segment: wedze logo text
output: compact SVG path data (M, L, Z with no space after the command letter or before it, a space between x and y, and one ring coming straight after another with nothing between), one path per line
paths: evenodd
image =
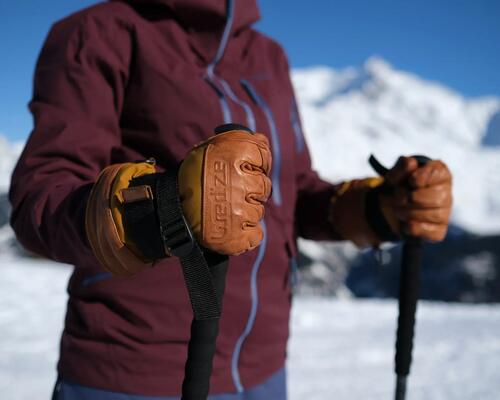
M227 161L221 160L215 160L213 163L213 185L211 185L209 194L213 201L210 202L211 208L211 218L214 225L210 231L212 240L223 240L230 228L230 210L229 171L229 165Z

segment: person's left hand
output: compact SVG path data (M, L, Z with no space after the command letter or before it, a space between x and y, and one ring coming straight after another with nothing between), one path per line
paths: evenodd
M416 237L431 241L443 241L447 231L452 204L452 176L446 164L439 160L432 160L420 168L416 159L411 157L400 157L396 164L385 176L385 184L394 190L392 194L380 194L380 204L382 212L394 232L400 236L404 235Z

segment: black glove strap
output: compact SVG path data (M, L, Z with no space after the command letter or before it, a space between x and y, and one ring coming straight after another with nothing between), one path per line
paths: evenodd
M158 260L169 255L179 257L181 264L193 311L195 320L204 320L220 318L221 312L221 301L218 297L209 265L202 249L195 239L184 216L178 193L177 170L164 173L150 174L132 180L129 186L149 185L153 191L153 200L145 200L124 204L124 224L127 235L132 239L144 256L152 260Z
M221 308L209 266L202 250L195 239L185 219L178 193L177 171L170 171L159 175L156 185L157 212L160 225L161 236L166 247L169 252L180 259L194 314L195 320L203 320L220 318Z
M163 242L160 235L158 219L156 209L156 202L152 199L146 199L129 203L124 203L123 208L124 215L123 224L126 236L134 243L140 252L147 260L154 261L164 258L167 256ZM154 191L156 184L157 174L149 174L133 179L130 183L130 187L147 185Z

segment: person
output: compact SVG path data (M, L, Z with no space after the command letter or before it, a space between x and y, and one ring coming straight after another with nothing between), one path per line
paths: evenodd
M36 67L33 98L29 107L34 116L34 129L13 173L10 194L12 210L11 223L20 242L32 252L75 267L68 286L69 302L60 346L59 377L53 399L173 399L179 397L192 313L178 258L169 256L153 213L139 223L131 223L126 211L127 204L142 201L154 208L153 198L162 196L149 179L159 179L170 171L178 172L178 189L186 219L200 243L208 249L232 256L230 262L211 384L212 399L286 399L285 360L291 302L291 267L297 254L296 237L318 240L351 240L359 246L373 246L409 234L437 242L445 238L451 206L451 175L445 164L436 160L420 168L413 157L402 157L384 179L376 177L332 184L320 179L314 170L302 131L284 50L274 41L251 27L260 18L255 0L131 0L100 3L57 22L48 35ZM228 132L213 137L213 127L229 123L240 124L259 134L251 135L237 124ZM215 181L220 179L224 188L222 198L210 191L220 188Z

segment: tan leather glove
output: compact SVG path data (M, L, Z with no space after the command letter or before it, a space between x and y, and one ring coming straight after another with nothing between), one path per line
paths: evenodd
M141 270L150 266L152 260L148 260L137 248L135 244L125 233L123 220L124 216L123 205L128 201L132 202L139 200L152 199L152 191L145 188L132 190L128 189L130 180L138 177L155 173L154 164L145 162L143 163L132 163L116 164L106 167L100 174L91 191L87 204L85 219L85 226L88 240L95 256L104 268L116 275L127 276L133 275Z
M259 222L264 216L264 205L271 193L271 181L269 177L272 161L268 140L264 135L235 130L212 137L194 148L187 156L181 165L179 172L179 191L185 216L191 227L199 243L205 247L220 254L236 255L257 247L263 239L263 232Z
M431 241L440 241L444 239L448 227L452 204L452 176L447 166L441 160L433 160L420 168L415 158L409 157L401 157L385 177L386 185L393 190L393 194L380 193L380 204L382 212L394 232L400 236L404 234L417 237Z
M198 145L187 155L178 172L178 188L185 217L199 243L206 248L221 254L234 255L253 249L262 242L263 234L259 221L264 217L264 205L271 193L270 169L272 163L268 140L264 135L235 130L212 137ZM162 241L157 217L158 199L155 182L160 175L151 162L114 164L103 170L93 187L87 204L86 219L86 231L91 248L103 267L116 275L132 275L152 265L152 261L170 255ZM126 208L132 205L139 205L140 218L134 218L133 224Z
M445 237L448 225L452 202L451 185L451 173L443 162L435 160L420 168L415 158L401 157L385 178L368 178L344 182L338 185L336 195L332 197L329 219L335 237L353 242L359 247L377 246L386 241L400 240L404 234L410 235L433 241L440 241Z

